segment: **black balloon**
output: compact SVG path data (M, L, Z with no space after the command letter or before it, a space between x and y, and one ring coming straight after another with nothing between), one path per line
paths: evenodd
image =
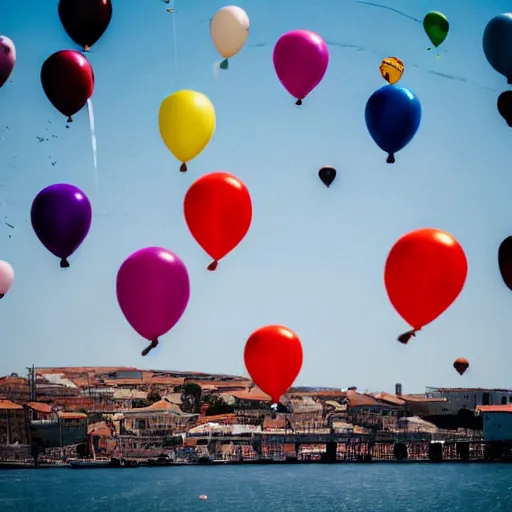
M512 125L512 91L509 90L502 93L499 97L497 103L497 107L500 114L505 120L510 128Z
M508 288L512 290L512 236L510 236L504 239L499 248L498 255L498 261L500 272L505 283Z
M100 39L110 23L112 16L112 7L111 0L60 0L58 8L58 13L65 30L73 41L87 50Z
M319 170L318 174L321 181L328 187L330 186L336 177L336 171L333 167L329 166L324 166Z

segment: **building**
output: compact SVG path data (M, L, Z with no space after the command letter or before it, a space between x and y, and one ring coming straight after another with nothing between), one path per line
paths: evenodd
M512 442L512 404L502 404L498 405L483 405L477 406L476 413L483 418L483 430L484 440L489 442L498 441L505 441Z
M147 407L129 409L123 412L122 428L120 429L123 433L131 435L151 435L155 436L162 435L164 436L185 431L196 423L198 414L184 414L178 406L164 399L163 399Z
M29 433L26 409L22 406L9 400L0 400L0 445L23 444L29 444Z
M495 405L503 405L512 403L512 390L508 389L462 388L441 388L427 387L425 397L431 400L428 404L428 412L420 416L441 428L461 428L482 429L482 416L475 416L475 411L478 406Z
M234 391L222 394L221 397L227 404L233 406L236 410L253 411L260 411L263 413L268 412L272 403L271 397L257 388L253 388L245 391Z
M21 402L30 400L30 387L28 379L21 377L14 373L9 376L0 377L0 398L4 398L16 402Z
M31 435L34 443L42 447L59 447L82 444L87 442L87 414L79 412L54 412L41 419L35 419L30 422Z

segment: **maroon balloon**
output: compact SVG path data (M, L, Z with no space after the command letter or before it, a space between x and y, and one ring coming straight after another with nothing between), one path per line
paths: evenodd
M111 0L60 0L58 8L58 13L64 28L72 40L87 51L91 46L97 42L109 26L112 16L112 7Z
M39 192L32 203L31 212L31 220L32 226L39 240L50 252L61 259L60 266L64 268L70 267L67 258L77 250L89 232L92 219L92 210L90 202L85 193L75 186L67 184L55 184L45 188Z
M497 103L497 107L500 114L505 120L510 128L512 125L512 91L508 90L500 94Z
M89 62L80 52L73 50L62 50L51 55L43 64L41 71L41 80L44 91L48 98L55 108L68 117L68 122L72 121L71 117L78 112L92 95L94 90L94 75L93 70Z

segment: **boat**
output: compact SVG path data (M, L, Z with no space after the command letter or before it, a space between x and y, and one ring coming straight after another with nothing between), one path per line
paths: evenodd
M86 469L99 468L112 467L109 459L77 459L75 460L70 460L69 463L72 469Z

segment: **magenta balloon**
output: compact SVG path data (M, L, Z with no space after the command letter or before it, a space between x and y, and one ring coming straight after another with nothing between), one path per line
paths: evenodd
M320 82L324 76L328 66L329 58L328 48L322 37L312 31L304 30L295 30L282 35L276 43L273 54L274 66L278 77L284 87L291 95L299 100L296 104L301 104L301 100L305 98Z
M152 342L151 348L158 344L158 338L168 332L179 321L187 306L190 294L190 286L188 273L185 265L177 255L165 249L157 247L149 247L137 251L130 255L121 266L117 275L117 296L120 307L126 318L135 331L143 337Z
M14 44L12 40L5 36L0 36L0 87L2 87L9 78L13 70L16 63L16 50Z

